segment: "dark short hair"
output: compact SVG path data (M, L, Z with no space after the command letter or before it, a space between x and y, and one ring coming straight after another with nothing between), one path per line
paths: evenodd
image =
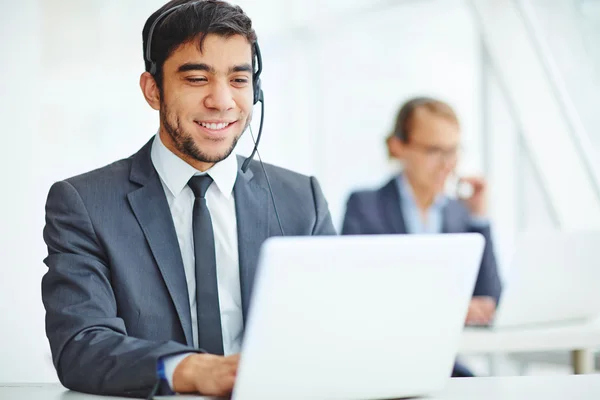
M165 62L179 46L196 40L201 51L205 39L208 34L215 34L225 37L236 35L244 36L252 47L252 65L255 66L254 48L257 38L250 19L240 7L218 0L172 0L150 15L143 28L143 54L145 62L145 70L150 72L151 63L147 61L146 50L149 32L154 21L164 12L177 6L181 7L167 15L159 21L152 35L150 55L151 60L156 63L156 71L154 76L158 86L162 91L163 73L163 67Z
M450 105L440 100L428 97L416 97L409 100L402 106L398 112L394 128L389 137L396 137L405 143L409 142L416 112L420 109L424 109L434 115L442 117L458 125L459 123L458 117Z

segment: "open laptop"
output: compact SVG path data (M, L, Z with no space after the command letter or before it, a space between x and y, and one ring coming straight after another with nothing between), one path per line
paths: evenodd
M491 325L494 329L520 327L532 325L578 322L600 316L600 231L580 231L578 232L554 232L523 235L518 242L512 263L512 274L501 297L496 317Z
M380 399L427 395L441 390L450 377L484 246L483 236L476 234L447 234L443 235L392 235L270 238L262 247L250 311L233 396L233 400L306 399Z

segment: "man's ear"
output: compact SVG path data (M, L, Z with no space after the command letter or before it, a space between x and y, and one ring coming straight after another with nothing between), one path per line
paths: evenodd
M160 92L156 82L153 76L148 72L144 72L140 77L140 87L145 98L148 103L152 108L156 110L160 110Z

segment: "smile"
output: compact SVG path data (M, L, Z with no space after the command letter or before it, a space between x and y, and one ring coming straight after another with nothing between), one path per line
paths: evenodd
M197 124L207 129L209 129L213 131L220 131L225 129L231 125L235 123L235 121L233 122L198 122L197 120Z

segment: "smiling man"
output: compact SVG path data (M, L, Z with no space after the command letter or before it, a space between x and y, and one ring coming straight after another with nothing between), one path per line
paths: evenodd
M159 131L137 154L94 171L55 183L48 193L44 239L48 247L47 270L42 282L42 293L46 314L46 329L59 379L67 388L90 393L135 396L146 396L159 381L159 393L196 392L207 395L227 395L233 388L260 246L269 236L335 234L327 204L316 179L267 164L262 168L255 160L242 169L243 159L233 155L236 143L250 123L254 104L259 98L256 36L250 20L241 9L224 2L177 0L166 4L148 19L143 31L146 71L141 75L140 86L147 103L160 114ZM266 174L272 185L271 200Z
M142 90L149 104L155 109L160 111L161 121L160 139L167 148L189 164L203 171L209 168L215 163L225 160L232 152L239 138L250 122L253 107L252 84L253 69L251 61L253 57L249 39L241 35L237 35L228 37L212 34L193 42L184 43L164 62L162 82L158 83L150 73L144 73L141 78ZM203 57L198 57L200 43Z

